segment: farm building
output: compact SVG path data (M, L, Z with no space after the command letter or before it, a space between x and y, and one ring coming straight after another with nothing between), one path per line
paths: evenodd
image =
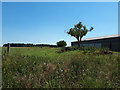
M85 47L89 46L92 46L100 48L109 48L111 50L116 51L120 51L120 35L108 35L110 36L106 36L91 38L83 39L81 42L80 46L87 46ZM78 46L78 42L76 41L72 42L71 41L71 46Z

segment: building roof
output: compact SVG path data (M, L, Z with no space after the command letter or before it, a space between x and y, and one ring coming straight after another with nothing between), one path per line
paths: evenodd
M100 39L104 39L111 38L120 37L120 34L112 34L114 35L110 35L97 37L90 38L82 39L82 41L95 40ZM72 41L75 42L77 41Z

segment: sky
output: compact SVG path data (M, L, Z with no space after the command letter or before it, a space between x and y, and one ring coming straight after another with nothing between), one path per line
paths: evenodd
M9 43L25 43L44 44L50 44L55 45L57 41L63 40L67 42L67 46L70 46L72 41L76 41L76 38L72 37L66 33L69 29L74 27L77 23L82 22L83 25L86 25L87 29L90 29L91 26L94 27L94 30L83 37L83 39L93 37L103 36L107 35L118 34L118 3L116 2L3 2L2 5L2 44Z

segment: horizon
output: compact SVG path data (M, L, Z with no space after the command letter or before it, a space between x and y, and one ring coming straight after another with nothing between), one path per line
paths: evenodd
M108 35L95 37L85 38L81 40L91 39L102 38L104 37L109 38L110 36L110 38L115 36L120 35L120 34L111 34L113 35ZM46 43L31 43L33 42L29 43L19 42L7 42L9 43L5 43L2 45L10 43L11 44L34 44L35 45L40 44L44 44ZM47 45L56 45L58 44L45 44ZM77 40L76 41L72 41L72 42L76 42Z
M83 2L76 2L58 2L60 3L52 2L16 2L3 2L2 7L2 16L3 14L2 23L2 45L8 43L19 43L33 43L56 45L56 42L63 40L67 42L67 46L71 46L71 42L76 40L75 38L71 36L64 32L67 31L79 22L81 21L84 26L85 24L88 29L92 26L94 27L94 30L86 35L82 39L94 37L110 35L114 34L118 34L118 3L116 2Z

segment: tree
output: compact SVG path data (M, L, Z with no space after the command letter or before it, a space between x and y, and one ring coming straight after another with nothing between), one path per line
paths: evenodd
M60 47L65 47L67 45L65 41L63 40L58 42L57 41L57 46Z
M78 42L78 47L80 47L80 43L83 36L84 36L89 32L93 30L95 28L91 27L89 30L85 28L87 27L81 23L83 22L80 22L76 25L74 25L74 28L70 28L68 32L67 33L72 36L76 38Z

